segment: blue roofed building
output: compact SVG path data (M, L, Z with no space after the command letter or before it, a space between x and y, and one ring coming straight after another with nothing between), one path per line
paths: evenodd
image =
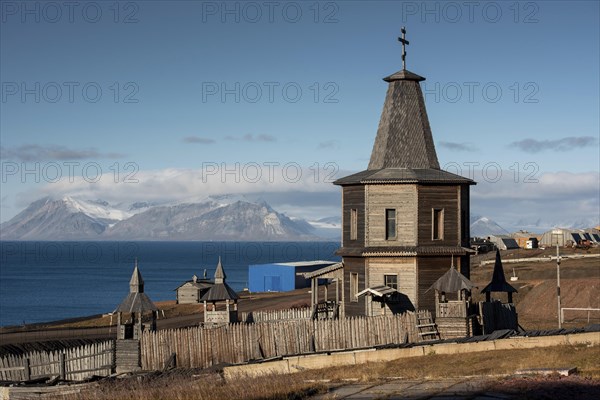
M306 280L302 274L312 272L336 263L335 261L326 261L321 260L317 261L307 261L278 263L260 264L250 265L248 274L249 292L278 292L289 291L302 288L310 287L310 280Z

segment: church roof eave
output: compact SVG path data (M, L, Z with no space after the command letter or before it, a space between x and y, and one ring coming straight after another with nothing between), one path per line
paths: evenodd
M382 169L369 169L338 179L332 183L339 186L362 184L417 184L421 183L442 184L466 184L473 185L477 184L473 180L448 172L438 169L420 169L398 168L384 168Z

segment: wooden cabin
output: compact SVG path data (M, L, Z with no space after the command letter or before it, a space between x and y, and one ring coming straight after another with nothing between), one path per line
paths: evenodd
M176 300L177 304L197 304L201 302L200 300L205 293L213 286L213 282L207 279L206 280L206 276L202 279L198 279L197 275L193 275L192 279L184 283L175 289L176 293Z
M365 315L378 315L389 312L396 313L408 310L423 309L435 312L435 299L424 292L448 269L452 257L456 257L457 269L468 278L470 274L469 222L470 206L469 200L470 186L475 184L473 180L441 170L438 162L420 83L426 79L407 70L403 69L383 79L389 84L368 168L358 173L339 179L333 183L342 187L342 246L337 253L343 257L344 273L344 310L346 316ZM379 288L380 297L368 290Z

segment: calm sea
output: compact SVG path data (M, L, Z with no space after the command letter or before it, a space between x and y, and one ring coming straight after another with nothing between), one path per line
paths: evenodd
M0 326L15 325L55 320L111 312L128 293L128 285L136 258L145 283L145 291L153 301L174 300L176 288L195 274L201 277L205 268L211 279L220 255L229 283L238 292L247 286L249 264L314 260L340 260L334 253L339 247L339 243L333 242L17 242L5 241L0 243Z

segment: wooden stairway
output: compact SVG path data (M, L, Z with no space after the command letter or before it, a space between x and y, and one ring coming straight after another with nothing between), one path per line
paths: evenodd
M141 369L140 358L140 344L138 340L116 340L116 352L115 356L116 371L117 373L137 371Z
M429 311L418 311L416 315L416 325L418 332L418 340L422 342L425 341L429 341L440 340L440 335L436 324L433 322L431 314Z

